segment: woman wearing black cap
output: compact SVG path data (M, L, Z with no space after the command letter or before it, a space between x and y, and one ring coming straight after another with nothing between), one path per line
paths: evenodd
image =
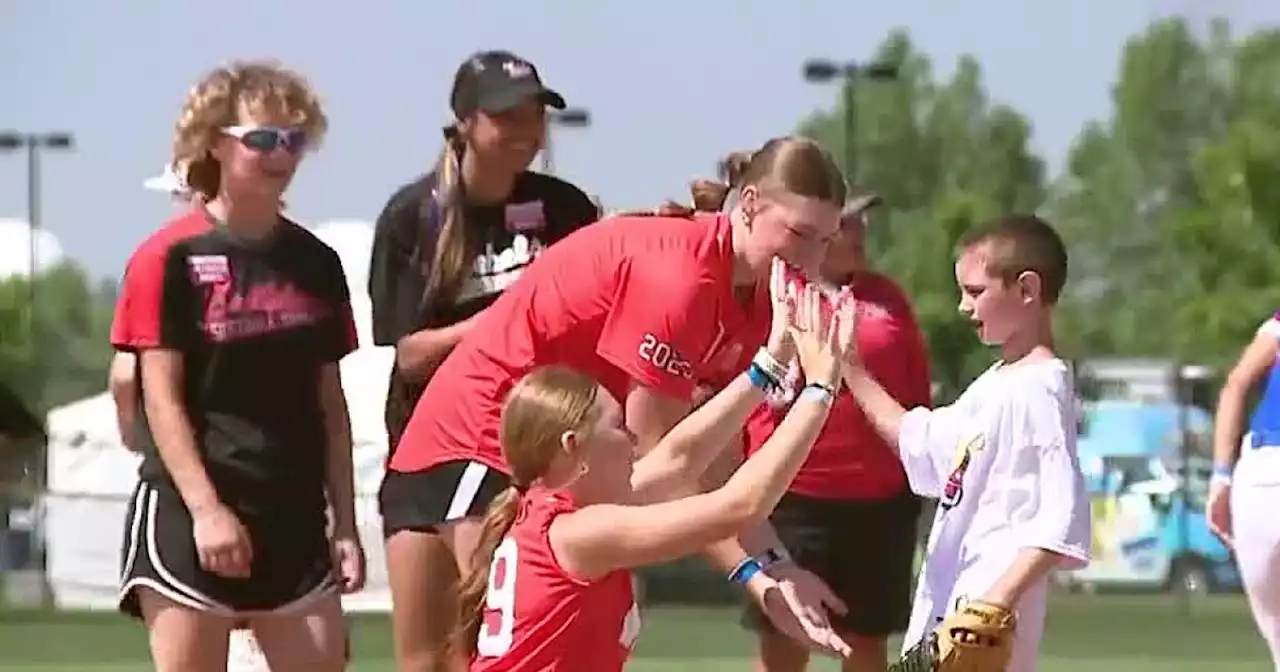
M377 221L369 278L375 344L396 346L396 357L385 411L390 450L394 451L413 408L433 371L470 328L476 315L492 303L543 247L598 218L598 208L585 193L564 181L526 170L544 144L547 108L564 109L563 96L544 86L533 64L509 52L489 51L470 56L456 72L450 103L457 120L444 129L445 147L433 171L396 190ZM435 529L450 511L480 509L507 484L504 475L492 470L460 464L418 473L388 472L380 494L390 586L393 595L396 653L400 671L443 669L456 609L453 587L458 579L458 567L451 549L466 526Z

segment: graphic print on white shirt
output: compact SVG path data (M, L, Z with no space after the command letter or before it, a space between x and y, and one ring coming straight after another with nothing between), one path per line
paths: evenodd
M985 446L985 437L981 434L977 434L970 439L961 443L958 447L954 460L954 465L943 487L939 502L939 506L946 510L952 509L962 501L964 494L964 478L974 454L980 452Z
M1053 360L992 368L976 380L953 405L932 410L912 409L903 419L898 442L905 471L914 492L940 500L920 575L909 628L903 643L904 650L915 644L966 599L979 599L1012 564L1022 548L1042 548L1063 555L1078 565L1088 562L1090 547L1089 504L1076 453L1074 395L1066 363ZM1047 579L1033 586L1015 607L1019 625L1010 672L1034 670L1047 599Z

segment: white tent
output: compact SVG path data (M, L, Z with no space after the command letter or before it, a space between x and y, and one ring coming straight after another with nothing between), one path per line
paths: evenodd
M137 478L138 457L123 447L117 431L115 408L110 395L104 393L52 410L47 417L49 445L47 468L48 490L51 494L64 494L90 498L120 496L128 497Z

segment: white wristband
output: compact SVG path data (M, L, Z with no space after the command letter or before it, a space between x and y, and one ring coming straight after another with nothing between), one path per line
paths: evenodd
M831 389L823 385L815 383L811 383L802 389L799 398L802 400L808 400L823 405L828 405L832 402L834 395Z
M788 371L787 367L780 362L766 349L762 347L753 358L752 362L760 367L776 381L780 383L786 380Z

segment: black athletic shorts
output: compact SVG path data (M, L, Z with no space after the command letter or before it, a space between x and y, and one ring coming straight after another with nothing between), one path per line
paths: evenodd
M251 574L246 578L227 578L202 570L193 538L192 519L179 495L168 487L140 482L135 490L125 523L122 548L122 565L119 610L131 616L142 617L135 588L146 587L175 602L195 610L227 616L245 612L287 613L308 607L319 598L338 592L323 512L294 512L241 516L241 522L249 530L252 546Z
M885 636L904 631L909 620L912 597L913 560L917 544L917 523L922 503L908 489L901 494L885 500L824 500L789 493L783 497L770 519L780 539L798 565L822 578L848 607L848 613L842 616L833 615L833 623L839 630L869 637ZM744 615L744 623L752 629L773 628L755 604L750 602Z
M483 516L490 503L510 485L510 479L506 474L478 462L462 460L448 462L415 472L387 471L379 491L379 507L383 522L384 537L389 537L399 531L435 532L436 525L465 518Z

